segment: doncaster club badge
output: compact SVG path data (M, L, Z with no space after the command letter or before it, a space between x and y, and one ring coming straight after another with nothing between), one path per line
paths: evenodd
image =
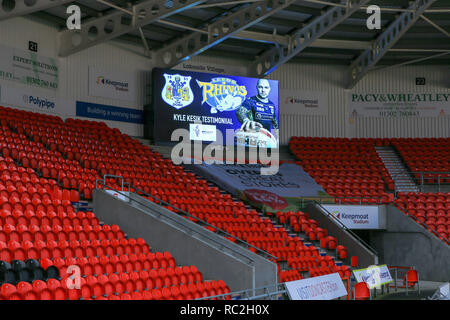
M191 90L190 83L192 77L188 76L182 76L178 74L173 75L169 74L163 74L166 82L161 94L164 101L168 104L177 109L180 109L189 105L193 102L194 98L193 91Z

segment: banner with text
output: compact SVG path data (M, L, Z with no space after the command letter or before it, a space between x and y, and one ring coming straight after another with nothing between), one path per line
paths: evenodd
M76 116L84 117L93 118L104 120L114 121L135 123L139 124L143 124L143 111L141 110L111 106L99 104L84 102L76 101Z
M34 112L38 112L62 116L75 116L75 101L58 97L51 91L34 88L25 87L21 88L3 85L0 88L0 101L2 105L14 107Z
M89 95L91 96L100 97L125 101L136 102L137 100L136 77L133 73L108 71L95 67L89 65Z
M357 282L366 282L370 289L378 288L382 285L392 282L393 280L388 268L387 265L382 265L378 266L372 266L363 269L353 270L355 277Z
M190 71L201 72L219 74L227 75L246 76L247 74L247 68L243 66L229 65L221 65L209 63L195 63L189 61L183 62L173 67L172 69Z
M329 212L338 220L344 224L347 228L352 229L380 229L379 218L379 210L378 206L345 205L328 205L326 204L322 206Z
M326 92L316 91L310 91L298 89L280 89L280 112L283 114L315 115L322 116L326 116L328 113L328 96Z
M339 273L335 273L322 276L287 282L285 284L288 293L291 300L330 300L342 297L347 295L347 291Z
M35 53L0 45L0 80L5 80L19 82L23 84L54 90L58 89L59 77L59 70L58 63L56 59L39 55Z
M348 99L349 103L348 105L349 113L351 118L366 117L393 118L406 118L429 117L441 117L450 115L450 93L441 92L431 93L418 93L406 92L404 93L349 93Z
M195 171L208 179L213 181L221 187L231 193L266 211L274 212L279 210L282 211L297 211L303 199L312 199L325 198L329 197L320 185L319 185L299 166L295 164L285 163L280 166L277 175L261 175L261 165L253 164L208 164L190 165L191 170Z

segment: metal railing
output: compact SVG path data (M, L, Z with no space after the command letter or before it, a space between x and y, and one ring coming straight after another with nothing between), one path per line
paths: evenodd
M136 187L131 184L127 184L130 186L129 190L134 193L140 196L144 196L149 197L156 201L162 205L168 206L177 211L176 213L183 216L196 220L200 225L209 227L215 229L218 234L224 237L228 237L234 239L236 243L248 249L252 248L256 251L262 256L270 260L277 260L278 258L263 250L259 248L254 246L247 242L232 235L227 232L212 225L205 221L200 219L177 207L173 206L173 205L146 192ZM143 206L149 209L153 209L145 203L132 199L128 194L124 193L123 184L122 185L122 191L119 191L108 185L103 180L97 179L96 182L96 188L99 183L109 189L114 191L123 196L138 203ZM119 176L113 176L109 175L109 177L123 178ZM209 237L209 239L215 241L215 240ZM165 217L170 218L167 214ZM220 246L224 246L222 242ZM131 191L132 188L135 191ZM231 250L233 249L227 248Z
M212 300L210 299L219 300L227 300L227 298L234 300L260 300L264 299L275 300L280 300L281 297L284 300L289 298L284 283L277 283L279 284L266 286L254 289L249 289L238 291L217 295L206 297L199 298L195 300ZM255 292L261 292L256 294Z
M414 266L409 267L399 266L388 266L388 269L393 270L394 270L393 285L388 284L386 285L388 294L389 292L389 288L395 288L395 292L397 292L399 288L405 288L406 290L406 295L408 295L409 288L410 288L408 276L408 271L412 270L416 270ZM420 286L419 275L417 274L418 279L417 280L418 293L420 294ZM399 284L400 281L400 286Z
M369 251L377 257L378 257L378 255L377 251L368 244L355 233L341 222L341 221L334 216L327 210L321 204L314 201L315 204L321 208L321 210L325 212L328 218L336 223L339 227L345 231L353 237L360 243Z
M364 205L378 205L387 204L395 200L393 199L385 199L384 200L385 196L375 197L353 196L345 196L341 197L333 196L325 197L319 196L321 197L302 198L298 199L298 202L303 209L310 201L314 201L320 204L352 204L357 205L355 204Z
M414 182L417 186L422 193L426 186L437 186L438 190L437 192L440 192L443 185L450 185L450 172L416 171L407 171L409 172L399 173L390 177L395 181L408 180ZM430 183L430 178L432 180Z

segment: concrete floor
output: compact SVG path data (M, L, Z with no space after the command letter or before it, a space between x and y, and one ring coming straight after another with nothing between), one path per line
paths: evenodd
M416 285L416 287L408 290L408 296L405 288L397 288L397 292L394 287L389 288L389 293L387 293L385 288L383 294L381 294L381 290L377 290L376 297L373 297L373 300L426 300L433 295L436 291L444 282L420 281L419 286L420 284L420 295ZM403 285L399 281L398 285Z

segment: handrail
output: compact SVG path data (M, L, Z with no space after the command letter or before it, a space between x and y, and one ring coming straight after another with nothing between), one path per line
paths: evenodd
M109 188L114 191L123 196L127 197L130 201L134 201L143 206L149 209L152 209L144 203L140 202L135 199L133 199L126 194L119 191L108 185L104 184L105 187ZM254 262L254 260L253 260L247 256L243 255L242 253L238 252L233 249L222 243L219 243L219 246L223 248L223 247L228 249L244 257L249 260L248 264L250 264ZM159 213L174 222L179 223L178 221L173 219L169 216L164 214L165 213ZM206 235L202 235L205 237L209 240L213 242L217 242L216 240ZM192 229L189 229L197 233L199 232Z
M441 186L443 183L440 181L443 179L450 179L450 172L442 171L443 172L437 171L404 171L406 172L396 174L391 176L393 180L401 178L408 177L412 182L417 183L420 190L427 185L432 186L437 184L438 188L438 192L440 192ZM425 180L430 178L437 179L437 183L429 182L425 183Z
M444 241L447 245L450 245L450 241L449 241L445 238L439 234L425 223L420 221L413 215L408 212L407 209L400 206L397 203L393 202L393 204L397 209L411 218L417 223L426 229L439 239Z
M330 218L335 222L343 229L355 238L368 250L376 256L378 257L378 255L377 251L368 244L355 233L346 226L339 220L335 217L319 203L318 204L315 200L314 203L320 207L327 215Z
M194 299L197 300L219 299L221 298L225 299L225 297L229 296L244 295L248 297L240 300L247 300L260 299L266 297L270 297L276 295L282 294L286 294L287 292L286 288L282 289L280 289L280 287L284 287L284 283L276 283L278 284L266 286L253 289L248 289L217 295ZM254 292L260 290L268 291L269 288L276 288L276 291L264 293L259 295L249 296L249 293Z
M450 171L405 171L405 173L416 174L449 174L450 176Z
M269 259L277 260L278 258L263 250L250 244L249 243L230 234L225 231L214 226L205 221L193 216L187 212L176 207L160 199L137 188L132 185L130 185L136 192L132 192L138 195L141 195L137 193L140 192L146 196L148 196L160 202L177 210L185 215L194 219L209 227L211 227L224 234L224 236L230 237L234 239L245 246L254 248L255 250L259 252L264 256ZM152 209L145 204L140 202L135 199L133 199L126 194L124 194L110 186L100 180L97 181L101 183L105 186L132 200L137 202L147 208ZM211 240L215 241L214 239L207 237ZM221 243L220 246L226 246ZM234 250L228 247L227 247L229 250ZM169 218L169 216L165 216Z
M325 204L336 203L336 199L340 202L337 202L343 204L343 201L339 201L341 198L342 200L349 199L360 199L359 204L363 204L361 200L369 200L373 199L376 200L380 200L376 203L367 203L367 205L379 205L385 203L389 203L392 201L383 202L383 197L386 197L384 196L371 197L359 196L338 196L340 197L330 195L329 197L320 196L314 197L309 197L313 199L303 199L302 197L301 201L302 205L309 202L310 201L317 201L322 204L324 203Z

